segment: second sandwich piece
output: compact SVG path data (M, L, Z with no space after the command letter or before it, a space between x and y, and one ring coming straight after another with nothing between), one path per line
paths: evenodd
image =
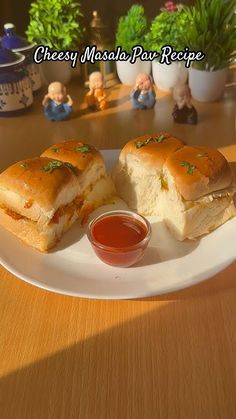
M89 214L96 208L104 204L108 198L115 194L115 188L112 180L106 169L104 161L99 151L93 146L77 140L67 140L67 141L53 145L42 153L42 157L46 157L71 164L78 170L79 176L77 177L79 188L79 195L77 199L78 206L77 210L82 223L86 221Z
M144 215L160 215L175 237L179 240L192 239L208 233L236 215L236 210L233 200L234 192L233 177L228 163L224 157L218 150L205 147L193 147L185 146L183 142L166 133L140 137L127 143L121 151L118 162L113 171L113 177L118 193L127 203L129 207Z

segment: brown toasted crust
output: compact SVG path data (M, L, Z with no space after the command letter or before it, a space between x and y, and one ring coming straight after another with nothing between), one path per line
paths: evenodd
M0 188L12 191L29 201L37 201L38 205L47 208L53 206L54 203L60 191L68 185L75 182L76 176L71 169L65 166L62 166L50 172L44 170L44 167L55 160L44 157L36 157L36 158L24 160L16 163L8 168L0 174Z
M165 165L170 172L174 179L178 190L185 200L194 200L213 192L230 187L233 179L231 170L227 161L223 155L216 149L205 147L196 147L184 146L184 147L169 155ZM189 163L192 167L189 170Z
M60 143L55 144L43 152L41 156L51 158L70 163L77 168L82 171L86 169L93 161L98 161L103 163L103 160L99 151L93 146L84 142L76 140L67 140L67 141ZM89 151L83 153L77 149L86 145L89 147Z
M125 145L121 152L120 157L121 162L129 154L135 155L145 164L153 166L160 170L162 169L164 163L170 154L184 146L184 142L168 133L157 133L149 135L144 135L130 141ZM139 148L136 146L138 142L143 142L151 138L158 138L162 135L166 136L162 142L151 142Z

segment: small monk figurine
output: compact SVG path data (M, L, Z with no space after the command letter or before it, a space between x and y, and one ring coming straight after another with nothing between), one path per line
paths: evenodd
M85 99L86 102L88 107L93 110L103 110L107 108L107 104L106 95L104 89L104 82L103 77L101 72L96 71L96 72L91 73L89 77L89 92L86 94Z
M69 118L72 112L72 108L73 102L70 96L67 95L66 88L62 83L58 82L52 82L48 87L48 93L44 97L42 104L44 108L44 113L47 119L54 121L61 121Z
M176 103L175 104L172 115L173 117L175 122L180 123L197 124L198 120L198 117L197 112L195 108L191 103L191 91L188 85L184 84L176 85L173 90L173 97Z
M153 108L156 102L156 95L154 90L152 81L151 76L145 73L141 73L136 77L136 81L135 86L132 92L131 93L131 99L132 107L135 109L148 109Z

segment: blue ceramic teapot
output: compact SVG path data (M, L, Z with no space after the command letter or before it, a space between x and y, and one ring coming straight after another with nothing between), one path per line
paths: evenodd
M15 53L10 50L3 48L0 42L0 116L8 116L23 112L29 108L32 105L33 101L32 84L27 74L24 64L25 60L25 56L21 54Z
M42 85L42 81L39 66L33 62L32 57L33 52L36 45L35 43L30 43L24 38L20 36L15 33L15 28L14 24L10 23L5 23L4 28L5 33L1 39L2 45L3 47L11 50L16 53L22 53L25 57L25 64L28 74L28 75L31 80L33 93L40 89Z

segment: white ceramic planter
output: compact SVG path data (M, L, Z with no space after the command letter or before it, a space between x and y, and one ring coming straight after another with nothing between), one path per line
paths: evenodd
M198 70L190 67L189 76L189 84L191 91L192 97L197 100L203 102L210 102L215 101L219 99L223 96L228 69L227 68L219 70L214 71L210 71Z
M58 81L64 84L66 84L70 81L72 73L71 68L70 61L44 61L41 65L42 75L44 83L46 84L50 83L54 81Z
M121 82L122 83L126 85L133 85L135 84L135 80L138 74L141 73L145 73L150 74L151 72L151 62L149 61L142 61L138 58L134 64L132 64L128 61L118 61L116 62L117 72L119 78Z
M173 62L169 65L165 64L161 64L157 61L154 60L152 63L152 72L155 85L162 91L169 91L177 84L182 84L186 83L188 76L188 70L183 63L179 62Z

